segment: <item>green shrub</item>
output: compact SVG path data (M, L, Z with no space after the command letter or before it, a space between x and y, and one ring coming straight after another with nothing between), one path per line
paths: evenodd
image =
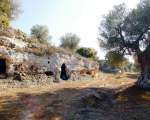
M122 55L113 51L111 51L106 54L106 58L108 62L109 65L113 67L115 67L122 68L128 64L128 60Z
M90 48L82 47L83 48L79 48L76 52L80 55L86 58L90 58L90 59L98 61L96 60L98 60L97 53L94 49Z
M9 20L6 16L2 15L0 15L0 27L2 30L7 28L9 25Z
M0 15L4 15L8 17L7 18L10 20L12 20L18 17L18 16L21 12L20 7L20 1L18 0L0 0Z

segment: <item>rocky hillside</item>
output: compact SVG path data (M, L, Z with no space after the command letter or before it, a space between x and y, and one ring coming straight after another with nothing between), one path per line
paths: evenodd
M69 71L79 71L85 69L93 69L98 70L99 67L97 62L84 58L72 52L67 51L61 48L54 47L47 44L41 44L38 42L33 42L22 33L19 33L10 31L6 31L2 34L1 32L0 37L0 62L3 58L5 60L6 72L8 74L14 74L14 72L18 71L28 73L37 73L52 72L54 75L58 70L60 73L61 64L65 63Z

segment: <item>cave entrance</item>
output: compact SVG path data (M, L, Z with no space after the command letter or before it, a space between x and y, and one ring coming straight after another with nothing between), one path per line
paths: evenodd
M0 59L0 74L5 74L6 72L6 60L4 59Z
M55 74L51 71L47 71L44 73L48 76L53 76Z
M68 70L66 64L64 62L61 67L61 71L60 78L63 80L68 80L69 78Z

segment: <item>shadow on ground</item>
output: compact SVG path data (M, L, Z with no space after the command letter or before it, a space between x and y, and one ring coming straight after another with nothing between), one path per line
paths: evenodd
M149 120L150 118L150 92L148 91L141 90L137 88L134 86L123 87L119 89L115 90L104 88L92 88L80 89L76 88L76 89L67 88L57 91L53 93L49 92L38 94L29 94L19 93L17 97L17 99L11 98L13 97L0 98L1 102L0 101L1 106L0 113L0 120Z
M131 79L137 79L139 75L140 74L131 74L129 72L126 76Z

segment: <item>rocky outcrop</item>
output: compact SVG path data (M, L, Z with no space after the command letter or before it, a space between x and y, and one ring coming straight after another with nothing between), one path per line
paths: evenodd
M80 72L79 71L87 69L98 70L99 66L97 62L92 61L82 57L74 53L68 52L64 50L60 50L53 52L52 50L52 54L44 54L39 56L33 53L30 53L26 51L22 51L28 47L29 47L27 43L13 37L11 38L3 36L0 36L0 44L4 45L1 47L0 48L0 59L5 59L7 68L6 73L10 75L14 75L15 73L15 79L22 80L22 75L20 74L42 74L46 72L50 72L53 73L54 76L56 81L59 81L60 77L61 67L64 62L68 70L72 75L70 79L77 79L78 76L80 76ZM20 47L21 51L18 51L16 48ZM38 49L36 45L34 46ZM29 49L32 49L33 45L32 47Z
M39 73L47 71L55 72L57 68L57 70L61 71L61 69L60 69L62 64L65 63L69 71L71 71L76 70L76 71L84 69L98 69L98 63L94 62L95 61L90 61L79 56L75 55L70 55L62 53L55 53L50 56L37 56L33 54L25 53L19 53L12 51L14 52L10 55L14 62L14 64L19 64L21 63L25 68L25 65L27 69L24 70L31 72L33 71L30 69L37 69L34 71Z
M22 48L27 46L27 42L25 42L15 38L9 38L4 36L0 36L0 45L1 45L11 48L19 47Z
M51 71L55 71L55 68L60 68L63 63L65 63L68 69L71 70L81 70L85 68L90 69L95 68L93 69L97 69L98 68L98 64L96 62L92 61L90 61L79 56L75 55L70 55L64 54L57 53L53 54L51 57L50 55L49 61L50 69Z

